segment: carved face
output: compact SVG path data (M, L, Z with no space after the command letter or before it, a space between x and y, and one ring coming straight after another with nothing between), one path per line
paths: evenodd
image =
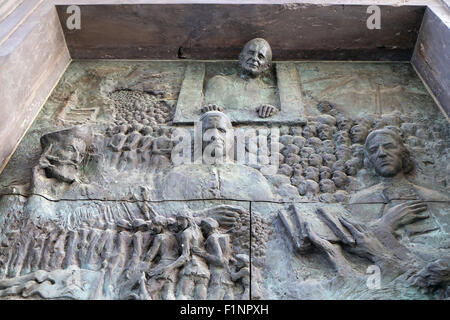
M217 114L213 114L205 117L202 121L202 130L203 150L209 155L213 157L225 157L227 153L226 146L232 147L232 143L227 143L227 132L231 129L231 125L225 116L221 116Z
M333 141L329 140L326 140L322 142L324 149L327 152L325 153L333 154L335 151L335 149Z
M374 165L375 170L380 176L387 177L391 177L395 175L402 170L402 154L403 148L399 144L391 135L379 133L371 139L366 147L366 152L370 162Z
M341 131L336 134L335 139L337 145L348 145L350 144L350 140L349 135L346 131Z
M257 76L267 69L271 61L271 51L270 47L267 42L260 39L253 39L246 44L243 49L239 57L240 62L243 72L253 77Z
M51 155L56 157L62 162L68 162L79 163L81 160L81 154L85 152L86 146L83 140L76 139L70 139L66 145L54 145L52 151Z
M321 124L318 128L318 137L322 140L327 140L331 138L332 136L332 131L331 127L325 124Z
M364 143L366 139L368 134L368 129L364 126L360 125L356 125L352 127L350 131L350 136L353 143Z
M357 173L357 166L359 162L360 161L356 158L353 158L345 162L345 170L347 174L351 176L355 176Z
M159 234L162 233L163 229L163 226L162 225L153 223L151 227L150 226L151 231L155 234Z
M350 129L352 126L352 121L350 119L344 118L338 118L337 121L337 125L339 130L346 131L350 130Z
M337 187L339 188L343 188L348 184L349 180L347 176L344 172L340 171L336 171L333 173L333 177L332 180Z
M327 101L322 101L318 103L318 108L321 113L327 113L331 111L335 107L332 104Z
M153 128L149 126L145 126L142 130L142 134L145 136L148 136L152 134L153 132Z
M320 188L319 184L316 181L312 180L307 180L306 185L306 191L307 195L315 195L319 194Z
M76 177L79 163L83 160L83 156L86 151L86 144L83 140L74 138L66 138L56 142L54 142L48 152L44 156L50 164L50 166L46 168L47 175L49 176L65 182L71 183L76 180Z
M337 159L339 160L343 160L345 161L349 159L351 155L351 151L348 147L344 146L339 146L341 147L337 148L335 154Z
M319 167L322 165L322 157L320 155L316 154L311 154L309 157L308 162L310 166Z
M306 179L310 180L319 181L319 170L317 168L313 167L307 167L305 171L305 175Z
M164 136L162 136L155 139L152 146L152 152L155 154L170 155L172 151L173 144L172 140Z
M362 158L364 154L364 149L363 145L359 144L353 144L351 147L352 152L352 156L355 157Z
M341 172L345 171L345 162L342 160L338 160L333 164L332 169L333 173L335 171L343 171Z
M247 255L243 254L240 254L236 255L236 265L239 269L240 268L248 266L249 262L249 259Z
M185 229L189 227L189 221L186 217L182 216L177 216L176 219L177 226L179 231L185 230Z
M331 169L328 167L322 166L320 169L320 178L321 180L326 179L330 179L331 177Z
M175 233L179 231L178 228L178 224L176 220L169 222L167 228L169 232Z
M325 179L320 181L320 190L323 192L327 193L331 193L335 192L335 185L333 181L329 179Z
M316 136L317 132L317 127L313 125L308 125L304 127L303 132L303 137L305 137L307 139Z
M332 154L327 153L323 155L323 161L324 165L330 168L332 168L333 165L336 161L336 157Z

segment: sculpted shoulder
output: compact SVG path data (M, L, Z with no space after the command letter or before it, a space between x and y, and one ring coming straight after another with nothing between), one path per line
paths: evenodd
M382 196L382 194L384 187L381 183L362 190L352 195L350 199L350 203L371 203L375 202L378 203L386 201ZM419 186L414 184L413 187L417 192L421 200L428 201L448 201L450 200L449 196L438 191Z
M413 185L419 194L421 198L425 201L449 201L450 197L447 195L438 191L437 191L423 187L417 185Z
M377 203L384 202L384 200L382 196L383 185L381 184L377 184L375 185L370 187L359 191L351 196L350 201L351 204L356 203Z
M216 75L209 80L206 86L206 92L207 92L212 89L214 90L223 89L229 88L233 80L228 76L220 75Z

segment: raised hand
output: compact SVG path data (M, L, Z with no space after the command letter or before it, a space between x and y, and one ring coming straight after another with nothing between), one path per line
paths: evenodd
M260 118L266 118L270 117L278 112L278 108L275 107L268 104L264 104L264 105L259 106L256 110Z
M339 244L334 244L325 239L322 238L312 229L310 224L306 222L303 222L302 230L304 229L311 243L326 253L329 259L333 265L337 272L340 277L347 277L354 273L350 265L344 256L342 248Z
M223 112L223 108L222 107L215 104L209 104L205 106L204 105L201 109L201 112L204 113L211 111L216 111Z
M338 217L339 220L345 227L350 233L353 237L355 241L355 246L350 250L354 252L358 255L369 258L371 261L375 262L386 258L390 258L393 254L390 254L390 249L385 247L378 239L374 233L367 227L363 225L356 223L351 222L347 219L343 217Z
M246 212L242 207L233 206L229 205L220 205L210 208L206 209L203 213L207 216L212 218L216 220L222 227L233 227L237 222L240 216Z
M427 214L419 214L427 210L427 204L420 200L415 200L413 201L407 201L403 203L397 205L390 208L384 213L382 218L379 220L380 226L387 228L390 231L394 231L400 227L405 225L410 224L418 220L424 219L430 216Z
M338 219L331 214L324 208L319 208L318 207L317 212L327 225L340 240L345 244L349 245L353 245L355 244L355 240L348 233L344 227L338 220Z

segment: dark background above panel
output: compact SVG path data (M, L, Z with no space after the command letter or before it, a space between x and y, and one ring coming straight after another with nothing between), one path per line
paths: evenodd
M99 58L122 59L236 59L244 43L254 37L264 37L272 45L274 60L296 60L300 59L323 60L410 60L425 11L424 6L381 6L381 30L369 30L366 25L368 17L367 6L353 5L284 5L280 4L238 5L192 4L147 4L143 5L81 5L81 30L67 30L66 21L69 16L66 12L67 6L57 6L58 13L72 58L79 59L95 59Z

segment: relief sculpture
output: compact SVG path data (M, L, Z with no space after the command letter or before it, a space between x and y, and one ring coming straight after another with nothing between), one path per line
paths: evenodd
M258 37L244 44L238 61L76 61L71 64L0 177L0 299L76 299L197 300L268 299L448 299L450 295L449 189L449 123L408 64L297 62L272 62L272 49L267 41Z

